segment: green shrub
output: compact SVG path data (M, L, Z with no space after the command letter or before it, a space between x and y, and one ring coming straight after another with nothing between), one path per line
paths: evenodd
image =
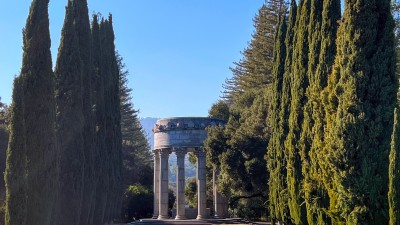
M152 217L154 196L153 192L150 188L143 186L140 184L135 184L128 187L125 191L123 201L122 214L122 218L124 218L126 222L133 220L133 219L150 218Z

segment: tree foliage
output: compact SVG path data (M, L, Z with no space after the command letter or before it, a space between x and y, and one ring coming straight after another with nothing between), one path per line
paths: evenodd
M123 178L120 90L120 72L115 50L112 17L99 21L95 15L91 28L89 20L87 1L69 0L66 9L66 13L54 75L52 69L48 12L49 0L33 0L23 35L24 52L21 73L15 80L12 106L9 113L7 107L1 102L0 107L0 117L1 141L7 134L6 123L10 122L10 136L5 177L7 183L6 224L39 224L43 225L82 224L86 225L111 223L113 219L119 216L122 202ZM134 141L146 142L142 133L142 140L132 136ZM149 174L152 169L149 165L144 171ZM147 152L147 161L149 157L148 148L144 148ZM142 132L141 127L134 132ZM138 122L132 126L138 127Z
M7 192L6 194L5 217L5 221L7 225L26 225L27 205L27 192L26 175L27 163L25 139L25 129L23 93L23 80L21 76L14 79L13 98L13 102L11 106L10 118L10 138L7 153L7 161L4 180L5 178Z
M107 19L102 19L98 22L98 16L95 14L92 24L93 55L98 56L93 58L94 64L95 76L99 78L99 83L96 89L96 115L97 139L98 154L95 159L98 173L97 177L98 181L96 187L96 195L93 224L99 224L110 221L120 215L120 209L122 202L123 185L122 170L122 147L121 120L119 88L119 73L114 42L115 38L112 23L112 18L111 14Z
M320 156L323 155L323 151L325 116L320 95L321 91L327 86L327 78L330 73L336 52L336 48L335 41L338 24L337 22L341 16L339 0L322 1L314 1L313 4L311 18L314 22L314 27L310 27L310 31L315 31L309 36L311 45L310 56L310 60L308 66L308 75L310 83L306 90L306 95L309 97L304 109L305 118L301 140L303 151L303 173L305 178L304 183L304 190L307 212L308 224L330 224L326 211L329 207L329 199L326 188L323 185L323 180L320 173Z
M31 4L30 10L23 33L23 57L20 75L15 81L11 128L11 134L8 152L6 177L7 183L7 203L6 224L23 224L28 222L27 218L32 221L28 224L35 224L50 225L54 206L57 183L57 149L55 135L55 114L54 81L50 49L50 39L48 9L49 0L34 0Z
M56 209L56 224L60 225L75 224L79 224L84 192L84 162L85 164L84 131L83 98L83 86L84 66L81 58L79 40L77 32L78 27L82 25L82 21L76 20L77 7L80 5L75 1L68 1L64 23L55 71L57 82L57 123L58 141L60 145L59 180L59 191Z
M9 137L8 124L10 120L9 115L10 110L8 106L4 103L1 102L1 97L0 100L0 171L4 174L5 174L6 162L7 152ZM6 200L6 193L5 180L1 178L0 183L0 204L4 206L0 208L0 225L4 225L5 223L5 206L4 204Z
M324 172L330 179L328 190L330 194L330 214L333 220L333 224L388 224L388 208L387 197L388 187L384 184L388 184L388 160L390 145L390 137L392 130L387 125L392 123L394 105L396 100L397 82L395 75L395 54L393 29L394 25L390 10L390 1L367 1L363 2L348 0L345 4L344 16L338 30L337 41L337 55L324 97L324 103L327 114L327 122L325 135L326 153L324 160Z
M153 194L152 190L148 187L144 186L140 184L135 184L130 186L125 190L124 197L123 205L124 213L123 217L127 222L129 221L136 220L144 218L151 218L153 211ZM140 204L137 203L140 202Z
M309 34L310 14L311 4L311 0L303 0L299 2L298 12L296 20L296 31L294 36L292 65L291 92L291 98L290 111L288 123L289 131L285 143L285 147L288 151L287 164L287 178L289 206L290 214L292 219L295 224L305 224L306 222L305 205L301 203L304 201L304 196L300 193L303 177L301 163L301 147L298 143L301 133L301 129L304 119L303 107L307 101L305 91L309 83L309 80L307 76L307 71L309 59L308 55L310 43L308 38Z
M126 68L122 57L117 54L117 58L120 77L119 85L120 91L121 124L122 140L123 164L123 180L124 186L128 186L137 183L149 187L153 185L153 161L148 142L143 128L140 123L138 116L139 111L134 109L131 95L133 90L128 87L128 78L129 72Z
M196 179L194 178L191 179L187 181L189 182L186 182L185 193L185 198L188 203L189 207L196 208L197 208L197 188Z
M264 203L268 198L268 191L267 187L268 174L264 157L268 142L270 133L267 120L268 114L268 107L271 93L274 40L275 30L278 24L279 15L286 13L286 5L283 0L271 0L264 4L260 9L254 20L255 30L247 48L243 52L243 58L231 69L233 74L232 78L227 80L225 85L224 100L214 104L210 111L210 116L222 118L228 121L225 128L212 128L208 130L209 136L205 143L208 159L215 168L222 167L218 183L220 191L230 198L230 203L232 207L241 202L241 204ZM264 206L260 206L256 213L260 217L265 214ZM253 199L256 201L245 201L240 199Z
M287 32L286 17L285 15L280 18L278 28L275 39L274 66L272 75L273 81L272 92L272 96L269 111L268 120L271 131L271 136L268 145L268 151L266 157L268 168L270 178L268 182L269 190L269 211L274 224L276 219L283 221L286 216L287 216L285 211L280 210L285 208L281 206L282 202L280 201L282 197L286 180L283 162L285 161L282 149L281 150L282 140L282 135L280 123L280 111L282 95L282 89L284 73L284 64L286 57L286 48L285 41ZM286 204L285 200L282 204Z
M119 81L121 124L123 163L123 185L125 192L123 199L121 213L122 211L122 218L129 222L132 217L137 219L142 218L147 218L151 217L153 202L153 194L150 190L153 184L153 172L152 157L149 144L146 137L145 132L139 121L138 115L139 111L134 109L132 98L132 89L128 87L128 80L129 72L123 62L123 58L117 53L116 54L119 76ZM137 204L137 202L141 202L141 204ZM139 191L131 191L134 190L141 190Z
M232 78L226 80L224 87L224 98L229 102L238 97L246 91L250 89L256 89L261 88L268 84L272 84L272 79L271 75L273 60L274 36L278 20L278 16L286 11L283 0L269 0L267 3L262 5L253 21L254 23L255 30L252 36L252 39L249 43L247 48L242 52L243 58L238 62L234 62L234 67L230 68L233 74Z
M399 122L399 113L398 108L395 108L394 116L394 120L393 131L391 139L391 147L389 157L389 190L388 194L389 210L389 225L400 225L400 197L398 191L400 188L400 178L399 180L400 172L399 168L400 164L400 144L399 140L400 135Z
M93 82L94 78L93 60L92 53L92 40L88 9L87 0L81 1L73 1L74 6L75 24L76 22L75 30L78 41L80 59L82 63L82 111L84 123L83 126L83 139L84 169L83 174L84 174L82 202L79 225L83 225L90 224L92 219L90 218L94 208L95 186L96 183L94 154L96 153L95 144L95 129L94 99L95 95Z

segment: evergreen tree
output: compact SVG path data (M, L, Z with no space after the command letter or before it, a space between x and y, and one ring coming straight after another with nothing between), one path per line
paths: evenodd
M8 114L9 110L8 106L4 104L2 108L2 106L0 106L0 173L1 171L4 175L5 174L6 164L7 152L9 137L9 130L7 124L9 123ZM0 202L3 206L0 210L0 225L4 225L5 223L5 213L6 191L5 180L1 178L0 183ZM6 121L8 122L3 122Z
M390 146L390 137L392 130L386 126L393 121L393 111L396 100L397 82L395 75L395 56L393 28L394 24L390 11L390 0L378 1L371 0L365 1L346 0L344 15L338 30L337 43L337 54L324 99L325 109L327 113L327 123L325 135L326 153L324 160L323 173L329 175L332 181L327 188L330 194L330 214L333 218L333 224L345 224L349 225L360 224L388 224L388 186L382 184L388 183L388 158Z
M239 62L235 62L235 67L230 68L233 74L232 78L226 80L225 86L224 97L229 102L233 100L247 90L252 89L257 89L272 83L272 79L271 75L273 63L274 36L278 21L278 15L285 13L286 8L283 0L270 0L260 8L258 14L254 19L254 23L255 31L252 36L252 40L249 42L249 46L242 52L243 58Z
M264 158L268 143L270 133L267 120L269 100L271 92L270 88L272 80L271 75L273 60L274 36L277 26L279 15L285 14L287 9L284 0L271 0L261 7L258 14L254 20L255 30L250 43L243 53L243 58L239 63L235 63L236 68L232 69L233 77L226 81L224 97L229 110L227 125L223 132L216 129L210 131L210 139L207 145L224 149L221 154L213 152L209 154L216 165L220 164L221 168L219 184L219 189L225 192L225 196L230 196L230 203L246 209L253 209L242 215L248 217L260 216L266 213L262 205L268 198L267 182L268 178L268 172L266 168L266 162ZM226 141L218 140L214 137L223 137ZM247 201L242 199L252 199Z
M57 151L55 131L55 120L54 75L52 71L52 65L50 49L51 42L49 28L48 8L49 0L34 0L31 5L29 14L23 34L23 59L21 71L21 79L23 79L23 102L25 135L23 135L26 152L27 165L26 166L27 177L26 184L29 189L27 193L27 208L26 221L33 225L50 225L55 201L58 177L57 170Z
M259 199L259 202L265 202L268 198L268 189L265 189L269 177L264 157L267 147L270 134L269 127L267 126L268 106L270 97L268 94L269 90L262 89L257 92L246 92L241 96L239 101L232 105L230 111L231 115L226 127L225 134L228 140L226 150L220 155L221 169L221 174L219 182L219 190L224 190L230 194L230 202L233 204L242 199L247 198L254 200ZM253 213L259 216L264 214L265 210ZM245 205L242 207L247 207L250 205ZM255 202L246 202L251 204Z
M150 188L153 184L153 169L152 165L153 161L149 144L145 135L145 131L141 125L138 116L138 110L135 110L133 105L131 96L132 90L128 86L128 77L129 73L126 69L121 56L117 54L117 59L120 78L119 76L120 81L119 85L120 91L121 125L123 160L123 179L124 189L128 188L131 185L138 183L148 188Z
M311 0L302 0L299 4L296 22L296 32L294 38L294 43L292 67L291 90L291 102L289 120L288 119L289 131L285 143L285 147L288 151L287 160L287 176L288 194L290 214L294 224L307 224L306 218L305 205L301 203L304 201L304 196L301 192L301 184L303 180L301 164L301 147L298 143L301 133L301 126L304 120L303 108L308 99L305 93L306 88L308 87L309 81L307 74L308 64L309 40L308 41L310 18Z
M122 194L122 152L121 123L119 87L119 75L114 42L114 34L111 14L108 19L101 23L104 33L104 42L102 47L104 60L104 65L105 93L105 100L107 104L105 108L105 123L106 135L105 140L107 152L107 162L109 165L109 186L110 190L108 194L106 208L107 209L104 220L106 222L110 222L119 212Z
M211 126L207 128L207 137L204 143L204 145L206 152L206 160L209 167L215 169L219 169L221 164L220 157L227 147L227 139L225 133L225 127L219 126ZM212 118L216 118L221 119L228 122L230 116L229 107L226 101L220 100L213 104L209 112L208 116Z
M304 137L308 139L308 144L304 147L309 147L309 152L304 154L306 158L303 162L305 179L304 184L304 190L306 199L308 220L308 224L330 224L329 217L326 212L329 207L329 199L326 188L323 185L323 179L320 172L321 170L319 160L323 154L325 115L322 104L320 94L327 84L327 78L330 73L336 52L336 47L335 42L338 24L337 22L341 16L339 0L323 1L322 18L322 22L321 29L314 35L319 35L320 41L320 51L318 59L314 58L317 65L309 65L310 86L307 89L308 100L306 109L311 110L312 114L308 114L309 124L313 125L305 126L310 129L308 134L304 132ZM313 71L310 66L317 68ZM305 110L305 113L309 113L310 111Z
M5 175L6 188L5 221L7 225L25 225L27 221L26 219L27 211L27 196L26 173L27 162L26 157L25 131L24 106L23 89L24 91L22 76L15 78L14 82L13 97L13 102L11 106L10 137L7 153L7 161Z
M217 118L222 120L227 121L229 120L229 106L227 102L223 100L219 100L215 103L214 103L208 113L209 113L209 117L213 118Z
M313 139L312 129L314 124L312 116L314 109L314 104L312 95L318 95L313 91L316 89L315 78L317 66L319 60L319 56L321 44L322 7L323 1L317 0L310 0L310 11L308 29L308 41L309 47L308 60L308 64L306 72L307 79L309 83L309 86L305 87L305 94L306 102L303 108L303 120L301 126L299 145L300 154L302 163L302 171L304 179L304 190L308 221L309 224L315 224L313 211L315 208L311 205L314 200L311 200L309 189L310 179L309 173L310 169L310 160L309 153Z
M400 172L399 168L400 162L399 163L400 157L400 143L398 139L400 137L399 120L400 119L399 114L398 108L395 108L394 117L394 121L392 137L391 142L391 149L389 157L389 191L388 195L389 205L389 225L400 225L400 214L399 209L400 199L399 201L400 196L397 192L400 187L399 171Z
M10 110L8 105L2 102L1 101L1 96L0 99L0 125L2 125L7 129L6 125L8 124L9 120L9 112Z
M92 21L92 30L93 62L95 81L95 89L96 133L96 149L97 151L95 155L96 175L96 197L94 207L93 215L91 218L93 224L101 224L105 221L103 220L106 209L107 195L109 191L109 181L107 158L107 152L105 142L106 133L105 120L105 109L106 105L105 98L105 87L104 68L102 42L104 42L104 37L103 26L100 30L100 24L98 15L94 14Z
M272 73L273 82L272 99L270 105L268 118L271 134L268 145L268 152L266 156L269 173L270 177L269 182L269 210L274 224L276 219L281 220L281 218L285 216L281 214L279 204L279 197L281 194L281 188L283 183L285 183L285 177L282 177L282 165L280 164L284 157L280 147L281 138L279 130L280 118L279 118L281 102L282 87L284 71L284 65L286 54L285 38L287 33L286 16L284 15L279 20L279 24L275 39L274 56L274 65Z
M285 42L286 48L285 67L285 71L283 76L282 87L281 102L279 114L279 127L277 136L279 137L279 141L277 142L276 151L282 152L280 160L276 164L277 167L281 166L280 167L280 177L281 182L279 188L279 193L276 205L279 209L278 208L279 214L275 216L277 220L282 221L288 224L292 223L291 222L290 215L288 203L288 193L286 177L287 177L287 172L286 163L287 165L288 152L284 145L284 142L287 136L289 130L288 125L289 113L291 96L290 89L292 65L293 43L294 34L296 22L297 8L296 0L292 0L291 3L290 10L287 32ZM277 170L279 168L275 168Z
M94 192L95 179L94 157L95 151L95 121L93 108L94 102L94 87L92 84L94 80L93 76L92 59L91 33L87 2L86 0L74 0L72 1L75 18L74 17L76 35L78 40L80 61L82 62L82 109L84 124L83 130L84 152L84 173L82 206L80 220L80 225L87 225L90 221L90 216L93 206L92 207L95 191Z
M0 170L4 175L5 173L6 165L7 151L9 139L9 132L8 125L10 120L9 117L10 110L8 105L2 102L1 101L1 96L0 98ZM0 209L0 225L4 225L5 223L5 212L6 192L5 180L0 178L0 202L3 206L5 206Z
M83 130L84 132L83 97L83 78L84 66L81 58L79 46L79 40L76 28L80 23L76 23L76 18L75 2L69 0L66 9L66 13L55 71L57 80L57 90L56 94L57 104L57 129L60 146L60 163L59 167L60 175L58 199L56 209L56 215L55 224L60 225L64 225L79 224L82 208L84 172L84 164L85 160Z

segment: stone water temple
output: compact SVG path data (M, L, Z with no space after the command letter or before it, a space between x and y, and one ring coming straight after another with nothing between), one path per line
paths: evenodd
M159 119L154 126L153 130L154 136L154 209L153 218L161 220L165 219L169 219L168 210L168 165L169 155L174 151L177 157L176 194L176 220L189 219L206 219L210 217L210 210L206 206L206 154L204 150L203 143L207 136L206 127L211 126L225 126L225 121L217 119L205 117L178 117L176 118L169 118ZM196 176L198 205L196 210L185 207L185 154L192 151L197 157L197 167ZM213 209L215 218L223 218L227 217L227 201L216 189L218 173L218 168L213 169Z

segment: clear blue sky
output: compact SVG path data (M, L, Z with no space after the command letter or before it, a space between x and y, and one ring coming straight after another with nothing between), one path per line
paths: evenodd
M140 109L140 117L206 116L210 107L220 97L224 80L232 75L229 69L233 61L238 61L241 57L240 53L247 45L253 31L253 18L264 1L260 0L143 0L88 0L89 12L99 12L106 16L111 12L113 17L117 49L123 57L126 65L130 72L129 85L133 90L133 101L136 109ZM14 76L19 73L22 57L22 32L28 12L31 0L0 0L0 26L2 30L0 37L0 96L3 102L11 103L12 81ZM55 62L67 0L51 0L49 9L52 44L53 64Z

